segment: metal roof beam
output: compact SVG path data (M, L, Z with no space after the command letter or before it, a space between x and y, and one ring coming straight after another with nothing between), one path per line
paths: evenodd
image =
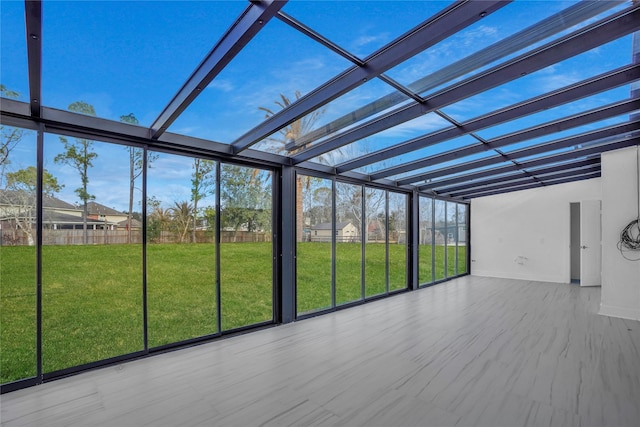
M364 59L364 65L352 67L326 83L299 99L289 107L280 111L234 141L232 145L235 153L240 152L316 109L386 71L396 65L443 40L449 36L481 19L496 10L507 5L511 1L486 0L488 1L460 1L454 3L423 23Z
M505 188L492 191L475 193L466 196L462 199L469 199L494 195L510 192L538 188L553 185L578 181L600 177L601 175L600 171L592 172L592 173L565 178L534 183L517 187Z
M157 140L202 91L253 38L278 11L286 4L287 0L263 0L251 2L240 17L211 50L150 127L150 137Z
M609 2L597 1L581 1L553 15L460 60L446 66L408 85L407 89L415 93L421 94L427 91L497 60L573 26L624 2L622 1ZM367 118L376 113L392 107L406 100L400 93L390 93L331 122L299 138L300 145L305 145Z
M521 175L516 178L506 179L501 182L496 182L489 184L473 185L453 191L441 191L435 190L436 194L441 195L450 195L456 197L463 197L483 191L490 191L517 185L525 184L534 181L538 182L546 180L571 177L588 174L595 172L600 171L600 164L596 164L574 169L566 170L566 169L549 173L544 176L540 176L536 174L528 175Z
M500 174L494 173L494 177L482 180L464 180L458 182L466 184L462 185L450 185L446 186L442 185L434 184L429 187L440 194L452 193L462 190L506 182L527 177L547 174L561 172L567 170L581 168L600 164L600 159L596 157L589 159L581 159L577 161L564 163L560 165L553 166L530 170L525 168L518 164L511 165L512 169L518 173L504 174Z
M427 98L423 104L417 103L399 108L378 118L369 121L306 149L293 156L294 164L305 161L353 142L359 140L469 97L508 82L579 54L640 29L640 2L618 13L603 19L533 50L442 90Z
M549 156L549 161L541 164L537 163L533 166L529 166L529 162L512 163L512 162L506 165L474 172L467 173L462 175L457 175L449 178L445 178L433 181L434 180L429 181L428 185L422 185L421 188L428 189L437 189L484 178L491 177L511 172L521 171L529 167L543 166L547 164L557 163L561 161L550 159L554 156ZM595 156L584 160L586 162L599 163L600 161L599 157Z
M457 127L449 128L412 139L343 163L336 167L338 173L358 168L404 154L479 130L494 126L570 102L632 82L640 80L640 64L630 64L571 85L480 116L462 123Z
M40 117L40 112L42 103L41 99L42 71L42 5L41 1L25 0L25 15L27 46L28 68L28 76L30 96L29 100L31 116Z
M546 156L538 159L529 160L520 164L526 167L534 167L589 156L600 153L636 145L640 143L640 137L635 137L629 138L625 135L618 138L614 141L578 149L564 153ZM489 158L471 161L458 165L430 171L426 173L422 174L423 180L427 181L433 179L476 169L501 163L505 161L504 156L497 155ZM508 153L508 158L526 157L526 154L520 155L516 152ZM417 188L421 191L427 191L433 187L428 183ZM556 147L544 147L548 151L553 151ZM479 174L485 171L478 171Z
M364 61L344 49L302 23L289 15L279 10L276 17L281 21L327 48L351 62L357 65L364 65Z
M543 124L488 140L486 144L475 144L447 151L418 160L390 168L371 174L371 179L376 180L449 161L484 152L493 149L501 148L516 143L548 135L634 111L640 109L640 100L631 100L623 101ZM408 177L397 181L407 184L416 181L410 181L414 177Z

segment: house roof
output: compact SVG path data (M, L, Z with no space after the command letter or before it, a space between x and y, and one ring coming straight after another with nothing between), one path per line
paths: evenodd
M35 206L35 195L22 192L22 196L19 191L7 190L0 190L0 204L9 204L30 205ZM78 210L78 207L55 197L48 195L43 195L43 208L53 209ZM26 194L26 202L24 197Z
M43 207L46 208L64 209L69 210L80 210L77 206L52 196L45 195L43 198Z
M132 228L138 228L142 227L142 223L138 220L134 218L132 218L131 223ZM129 221L125 219L125 220L119 222L116 224L120 227L126 227L128 222Z
M310 228L313 230L331 230L332 228L332 224L330 223L321 223L315 225ZM348 221L346 222L340 222L336 223L336 229L339 230L343 229L352 222Z
M49 210L44 213L43 220L43 224L83 224L83 220L82 217ZM87 224L91 225L95 224L99 224L103 225L105 221L99 221L95 220L87 219Z
M93 202L87 202L88 214L107 215L127 215L124 213L108 207L99 203L91 201Z

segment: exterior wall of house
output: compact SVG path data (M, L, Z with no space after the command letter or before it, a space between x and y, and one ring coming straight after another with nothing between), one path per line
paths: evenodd
M324 242L331 241L331 236L332 230L330 229L318 229L316 230L311 230L311 241L314 242Z
M348 242L353 241L357 239L359 235L358 230L352 223L348 223L344 228L338 231L337 240L339 241Z

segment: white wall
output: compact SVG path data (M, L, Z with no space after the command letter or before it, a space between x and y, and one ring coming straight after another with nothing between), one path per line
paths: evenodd
M598 200L602 198L601 178L555 185L537 189L520 191L474 199L471 203L471 275L569 283L570 277L570 203L585 200Z
M620 238L621 231L633 220L637 218L638 212L638 188L636 146L602 154L602 235L602 288L600 314L640 320L640 261L629 261L624 259L616 246ZM627 253L627 257L636 258L640 257L640 253Z

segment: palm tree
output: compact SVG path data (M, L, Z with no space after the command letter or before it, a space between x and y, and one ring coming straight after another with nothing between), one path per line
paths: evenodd
M293 122L265 140L262 147L279 154L287 155L291 156L303 150L309 144L299 145L295 142L315 128L316 123L325 112L325 108L321 108ZM312 177L304 177L298 176L296 179L296 241L300 243L303 239L303 206L302 193L304 188L309 189ZM300 91L295 91L295 100L293 101L284 94L280 94L280 100L275 101L275 104L279 106L281 110L285 109L289 107L302 96ZM269 118L277 114L272 109L265 107L259 107L259 110L265 111L265 118ZM321 163L329 164L330 160L330 153L319 156L316 160Z
M158 204L153 205L151 214L149 216L149 223L148 221L150 231L148 231L148 235L152 241L156 241L157 238L160 243L164 242L163 241L162 237L163 232L168 228L168 226L171 222L171 213L170 209L163 208ZM153 232L150 230L154 230Z
M174 202L174 206L170 208L172 222L176 228L180 236L180 243L184 243L189 227L192 222L192 218L194 214L193 205L187 201L183 201L181 202Z

